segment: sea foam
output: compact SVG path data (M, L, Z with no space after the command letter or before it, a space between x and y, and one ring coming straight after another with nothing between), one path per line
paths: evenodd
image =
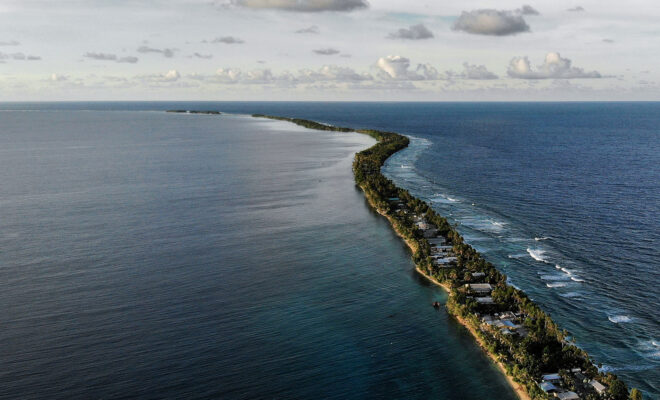
M619 324L620 323L629 323L633 321L634 320L630 317L626 315L616 315L614 316L608 316L608 318L611 322Z
M547 251L541 249L537 249L527 248L527 252L534 260L546 263L548 263L547 259L543 256L546 252Z

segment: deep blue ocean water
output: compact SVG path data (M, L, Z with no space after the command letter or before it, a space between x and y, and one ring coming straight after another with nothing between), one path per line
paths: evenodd
M653 398L660 398L660 144L660 103L53 103L49 104L3 104L0 109L38 110L42 112L0 112L0 247L2 346L1 396L49 397L173 397L182 396L240 398L512 398L512 392L462 329L428 304L445 295L416 276L405 250L383 219L371 214L350 180L350 156L369 140L304 130L280 123L256 122L248 118L175 115L139 111L175 108L214 109L236 113L263 113L313 119L339 125L391 130L413 136L412 145L389 160L384 173L446 215L473 244L556 319L595 360Z

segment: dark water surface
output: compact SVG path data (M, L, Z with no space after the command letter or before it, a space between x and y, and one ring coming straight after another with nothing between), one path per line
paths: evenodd
M209 398L246 399L370 398L515 399L511 390L463 329L429 304L446 299L442 291L421 280L413 271L409 255L384 219L370 212L349 171L354 153L374 143L362 135L310 131L285 123L234 116L195 116L116 110L176 108L169 105L117 104L1 105L0 109L41 111L0 111L0 366L0 398L24 399ZM237 111L254 107L266 112L268 105L235 105ZM97 108L117 111L83 111Z

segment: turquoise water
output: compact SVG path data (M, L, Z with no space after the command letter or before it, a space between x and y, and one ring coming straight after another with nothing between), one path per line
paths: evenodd
M25 399L118 398L216 398L239 399L272 398L377 398L514 399L512 391L463 328L430 303L447 299L442 291L419 278L402 243L392 232L386 220L370 211L361 193L355 188L350 170L353 154L374 142L364 135L309 131L286 123L235 116L192 116L143 111L73 111L81 106L65 105L66 111L54 111L52 106L30 105L42 111L0 112L0 250L0 318L3 328L0 332L0 397Z

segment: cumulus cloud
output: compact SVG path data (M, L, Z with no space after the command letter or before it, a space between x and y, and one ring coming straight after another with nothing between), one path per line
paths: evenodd
M0 41L0 46L16 46L20 45L20 42L13 40L9 40L11 41Z
M586 10L581 6L577 6L572 8L567 9L567 11L572 12L582 12Z
M83 55L83 57L88 58L90 58L96 60L113 61L117 60L117 56L114 54L100 53L88 52Z
M363 9L368 7L368 2L365 0L230 0L230 4L236 6L252 9L267 9L297 12L322 12L326 11L347 12L359 9Z
M334 55L340 53L340 51L336 49L332 48L325 48L321 49L317 49L312 51L315 53L321 55Z
M295 31L295 33L300 34L319 34L320 32L319 26L313 25L306 28L300 29Z
M379 58L376 65L380 71L380 75L383 79L390 80L412 80L416 81L425 80L433 80L440 79L440 75L435 68L427 64L419 64L414 71L410 69L410 59L398 55L394 56L390 55L390 56Z
M530 29L522 15L509 11L489 9L478 9L480 10L466 11L462 12L461 16L454 22L452 29L456 31L461 31L473 34L501 36L510 35L529 31Z
M140 53L146 54L147 53L157 53L162 54L164 57L171 58L174 56L175 49L166 48L162 49L149 47L147 46L141 46L136 50Z
M284 86L292 87L303 84L306 85L312 85L317 83L350 84L358 84L368 81L372 81L373 77L367 73L359 73L350 68L330 65L327 65L317 70L305 69L294 72L285 71L277 74L268 69L260 69L245 72L235 68L219 68L214 75L193 75L189 78L212 84L240 84L245 85L258 84Z
M53 73L52 73L50 77L50 80L54 82L62 82L68 80L68 77L64 75Z
M480 65L472 65L467 62L463 64L464 69L461 75L462 78L472 80L489 80L498 79L497 75L487 70L486 66Z
M535 9L529 5L523 5L523 6L515 11L519 13L519 14L526 15L540 15L540 13Z
M433 38L434 34L426 27L422 23L417 25L413 25L408 28L401 28L397 31L389 34L387 38L394 39L402 39L417 40Z
M232 36L225 36L223 37L218 37L212 40L211 43L236 44L243 44L244 42L243 40Z
M316 71L307 69L299 71L297 76L295 77L297 81L306 82L331 81L338 82L353 82L368 81L373 79L372 75L365 73L359 73L350 68L329 65L327 66L323 66L320 70Z
M527 57L514 57L510 62L507 72L510 77L521 79L567 79L590 78L602 78L601 74L596 71L586 72L581 68L573 67L570 59L562 58L558 52L551 52L546 55L544 63L538 66L536 70L532 69L530 62Z

